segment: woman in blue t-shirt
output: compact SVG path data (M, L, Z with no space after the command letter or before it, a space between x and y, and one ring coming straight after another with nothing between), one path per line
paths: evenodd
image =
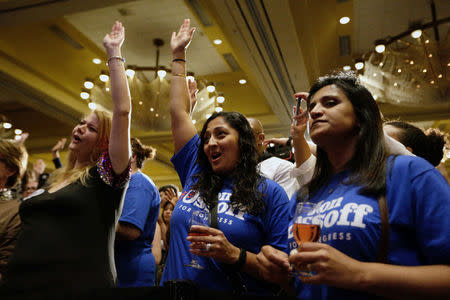
M170 247L161 283L171 280L181 279L194 281L199 287L217 290L263 295L270 294L271 289L260 274L260 267L257 260L257 255L264 244L282 250L286 250L287 241L286 237L288 197L282 188L273 181L262 178L257 171L258 158L255 139L249 123L242 114L235 112L223 112L214 114L206 121L199 136L190 117L190 104L186 77L186 62L185 49L191 40L194 28L190 28L190 20L185 20L178 33L173 33L171 43L173 56L170 107L175 153L172 161L178 173L183 187L183 191L172 214L170 225ZM213 212L213 207L217 207L217 228L197 226L196 231L205 236L188 236L190 217L195 209L207 209ZM187 266L192 259L194 254L199 256L198 263L203 267L195 268ZM197 245L207 245L205 249L198 249Z
M290 203L290 223L288 229L288 243L290 252L289 263L297 270L311 271L315 274L310 277L295 277L293 284L289 285L287 255L268 247L263 247L264 259L261 263L278 275L286 288L302 299L360 299L380 296L389 298L434 297L445 298L450 296L450 220L447 216L450 211L450 187L432 165L420 158L411 156L390 156L383 141L383 129L378 107L370 92L358 82L354 76L344 73L319 78L309 92L308 105L311 138L317 145L317 162L313 177L309 183L294 196ZM322 226L321 242L315 243L307 242L297 245L293 238L292 226L295 207L300 200L318 203ZM384 236L380 209L386 195L389 234Z

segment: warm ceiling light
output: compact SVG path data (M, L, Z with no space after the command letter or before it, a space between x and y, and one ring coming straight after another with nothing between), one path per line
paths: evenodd
M423 69L422 72L425 73L427 72L427 69Z
M398 82L397 84L395 81L394 86L398 86Z
M139 101L139 105L142 105L144 103L141 101Z
M438 78L442 78L443 77L441 73L440 75L439 73Z
M210 83L207 87L207 91L210 93L213 93L215 90L215 86L211 84Z
M108 93L109 89L110 91L109 87L105 87L105 89Z
M244 83L245 85L247 81L246 80L246 79L241 79L240 78L239 83L243 85Z
M80 97L85 100L89 99L90 96L89 93L83 91L83 92L80 93Z
M422 31L421 29L417 29L417 30L412 31L411 35L412 37L417 39L418 38L422 35Z
M151 106L150 111L153 112L154 110L153 106L152 108Z
M345 16L345 17L340 18L339 22L341 23L339 24L346 24L350 22L350 18Z
M433 84L436 82L433 80L431 80L430 83Z
M383 40L378 40L376 41L375 42L375 51L379 53L383 53L385 50L385 43L387 43Z
M96 108L96 104L92 102L91 101L88 105L88 106L91 110L95 110Z
M87 79L84 83L84 87L88 89L92 89L94 87L94 83L90 80Z
M222 107L216 107L215 110L216 112L220 112L224 110L223 109Z
M211 113L210 115L209 113L205 115L206 119L209 119L211 117Z
M216 98L218 103L223 103L225 100L226 99L222 96L219 96Z
M450 66L450 63L448 63L447 66Z
M431 53L427 56L430 58L433 56Z
M403 72L402 71L402 69L400 68L396 71L399 73Z
M196 124L196 120L193 119L192 122L194 124Z
M135 74L135 71L132 69L127 69L126 71L126 75L131 78L133 78Z
M103 82L107 82L109 80L109 76L106 74L100 74L99 79Z
M379 65L379 67L382 67L384 65L383 62L380 62Z
M3 126L5 129L9 129L12 128L12 124L7 122L5 122L4 121Z
M14 132L16 135L21 135L22 134L22 130L20 129L15 129Z
M364 63L362 62L359 62L355 63L355 68L358 70L360 70L364 68Z
M347 65L343 67L343 70L347 71L351 70L351 67L348 65Z
M158 75L161 80L166 76L167 72L164 70L158 70L157 75L158 73Z
M429 42L428 38L425 42L427 45Z
M157 117L159 117L159 114L157 113L154 115Z
M410 64L413 65L414 63L413 59L412 61L411 59Z
M15 135L14 139L17 141L21 140L21 135Z
M218 45L222 44L222 40L218 39L216 39L212 42L217 45Z
M420 88L420 84L419 84L415 87Z
M373 73L373 77L376 77L377 75L377 73Z
M203 101L204 99L204 97L202 97L201 96L200 101Z
M101 60L99 58L95 58L91 61L95 64L100 64L101 62Z

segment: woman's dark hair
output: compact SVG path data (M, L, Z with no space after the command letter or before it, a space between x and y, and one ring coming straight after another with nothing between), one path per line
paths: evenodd
M168 184L168 185L161 186L159 189L159 192L163 192L167 190L172 189L177 196L178 194L178 187L172 184Z
M137 168L142 168L143 164L146 159L153 159L156 153L156 149L150 146L147 146L141 143L141 141L137 138L131 138L131 144L133 156L135 156L136 160L135 159Z
M335 85L345 94L352 104L359 127L358 131L356 148L353 156L347 164L347 168L351 174L345 184L354 184L362 186L358 193L379 196L385 193L385 180L386 176L385 165L387 157L387 153L384 141L384 137L380 112L377 105L370 92L363 86L359 82L355 76L351 73L340 72L340 73L333 74L318 78L309 91L308 106L315 93L325 86ZM310 198L322 187L326 184L333 174L333 169L325 151L319 145L317 148L317 161L313 177L308 185L298 195L299 200L304 198L308 193Z
M414 154L425 159L434 166L437 166L440 162L443 156L444 152L443 150L447 140L446 134L434 128L430 128L425 132L413 125L406 122L398 121L389 121L384 123L399 129L398 141L406 147L412 148L413 155Z
M224 176L214 173L207 157L204 152L205 134L208 124L217 117L223 118L225 122L238 132L239 136L238 142L239 154L239 159L233 171L229 174L225 174L225 177L233 179L233 191L230 199L231 205L234 209L239 209L255 215L261 214L265 206L261 192L257 189L261 181L261 177L257 169L258 157L255 138L252 130L245 116L237 112L219 112L212 115L205 123L200 134L200 142L197 161L202 171L194 175L195 184L192 188L198 190L203 197L206 204L210 209L218 202L217 197L222 188L223 184Z

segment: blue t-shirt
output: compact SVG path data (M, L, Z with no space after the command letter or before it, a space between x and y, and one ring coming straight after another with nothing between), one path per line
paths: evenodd
M136 172L131 177L125 196L122 213L119 221L129 223L140 229L142 233L140 237L132 241L120 240L116 240L115 245L115 260L118 278L118 283L119 287L128 287L153 286L155 282L156 263L151 250L157 221L159 212L160 198L158 190L152 180L146 175L140 172Z
M186 240L189 228L189 222L193 209L205 208L205 204L197 191L191 190L193 184L192 175L200 171L196 163L199 141L199 137L196 135L171 159L178 173L183 187L183 191L172 214L170 225L170 246L164 272L162 277L161 284L165 281L179 279L192 280L197 283L199 287L217 290L231 291L232 287L222 269L223 265L213 259L199 256L199 264L203 266L202 270L184 266L191 261L192 255L189 251L190 242ZM288 225L288 197L282 188L273 181L265 179L259 188L263 195L266 206L265 212L258 216L251 215L238 210L233 210L230 205L233 183L229 180L224 182L223 188L219 194L218 215L218 226L230 243L237 247L243 248L252 253L258 253L263 245L270 245L286 252L287 238L285 231ZM267 283L258 280L242 272L241 275L247 287L249 293L265 295L270 292Z
M390 162L387 163L386 198L388 206L390 238L387 261L393 265L413 266L439 264L450 264L450 219L447 215L450 211L450 189L446 181L433 166L421 158L410 156L397 156L389 171ZM359 186L342 184L348 177L348 172L342 172L334 176L326 187L320 189L310 202L320 203L320 213L323 220L321 242L328 244L349 256L357 260L365 262L376 262L380 247L381 225L378 202L377 198L358 194ZM297 297L303 299L369 299L375 296L360 292L341 289L325 285L313 285L303 284L297 277L295 283ZM296 202L295 194L290 203L290 220L288 232L289 251L297 247L292 232L292 225Z

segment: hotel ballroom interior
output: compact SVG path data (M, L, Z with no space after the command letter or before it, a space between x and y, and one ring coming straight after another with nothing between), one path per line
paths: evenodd
M170 160L174 153L169 108L169 96L172 56L169 42L173 31L177 31L184 19L189 19L196 30L186 56L188 75L194 76L198 84L197 104L192 116L196 129L200 131L205 120L216 111L236 111L262 122L266 138L288 137L295 103L294 93L308 90L317 77L338 71L353 71L375 99L385 120L399 120L411 123L422 129L435 128L450 135L450 1L446 0L2 0L0 7L0 138L18 139L27 132L25 143L31 164L43 158L48 172L54 171L51 149L60 138L67 138L80 118L96 108L112 110L106 53L102 44L103 38L116 20L121 21L127 31L122 49L131 95L132 110L131 135L157 150L155 158L144 165L143 172L152 178L157 187L173 183L181 188L180 180ZM450 175L450 149L447 143L439 170ZM61 161L66 163L67 147L61 153Z

